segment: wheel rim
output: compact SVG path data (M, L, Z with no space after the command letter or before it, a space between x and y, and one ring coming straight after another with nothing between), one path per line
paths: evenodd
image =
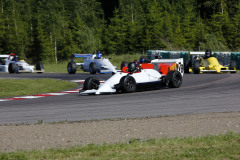
M175 75L174 81L176 85L176 86L180 86L181 84L181 76L179 75Z
M129 78L126 82L126 87L131 90L135 89L134 88L134 81L130 79Z
M94 89L98 89L98 85L97 80L96 82L95 80L91 82L91 88Z

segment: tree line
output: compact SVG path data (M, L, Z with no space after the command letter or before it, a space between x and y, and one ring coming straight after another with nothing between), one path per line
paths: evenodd
M145 53L150 49L181 50L203 50L210 48L215 51L238 51L240 42L240 0L117 0L115 7L110 9L103 6L103 0L0 0L0 54L8 54L13 52L19 54L21 58L36 61L41 60L45 62L55 62L69 59L70 53L93 53L96 49L105 54ZM106 9L113 11L111 16L106 17Z

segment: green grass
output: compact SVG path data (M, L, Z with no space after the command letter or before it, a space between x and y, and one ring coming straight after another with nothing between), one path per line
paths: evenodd
M51 79L0 79L0 97L8 97L24 95L31 95L40 93L55 92L73 88L77 86L77 85L78 84L67 81Z
M40 160L44 159L49 160L76 160L85 159L89 160L94 159L105 160L109 159L126 160L126 159L133 160L147 160L151 159L155 160L164 159L170 160L185 159L197 159L201 160L204 159L208 160L209 159L213 160L218 159L240 159L240 134L228 133L224 135L214 136L210 136L194 138L190 137L186 138L175 138L169 139L165 138L157 140L155 139L145 141L141 141L137 139L132 140L128 143L109 144L97 145L92 144L85 146L81 146L64 149L51 149L39 151L22 151L11 153L0 153L0 160L9 160L13 159L24 160Z
M68 73L67 70L67 66L69 61L63 61L65 62L51 63L45 64L44 62L44 70L45 72L56 73Z
M111 58L109 59L113 65L117 67L117 69L120 69L121 63L124 61L130 62L134 60L139 60L141 54L136 54L132 55L130 54L120 55L116 55L112 54L114 55L107 55L105 56L103 55L104 58ZM45 72L63 73L67 73L67 65L69 61L70 63L70 58L69 60L56 63L44 64L44 68ZM82 58L75 58L74 61L80 63ZM80 72L78 73L84 72L80 69L76 72Z

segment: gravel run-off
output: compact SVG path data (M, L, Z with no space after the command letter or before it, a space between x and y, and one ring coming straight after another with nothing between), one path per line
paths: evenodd
M165 137L171 138L172 137L186 137L191 136L195 137L200 136L224 134L229 131L237 133L240 133L240 112L232 112L228 113L219 113L197 114L182 115L170 116L154 117L135 119L120 119L110 120L88 121L76 122L54 123L55 124L47 123L36 124L8 125L0 125L0 152L12 152L22 150L39 150L51 148L65 148L79 145L111 143L126 142L136 138L136 139L145 140L154 138L159 139Z

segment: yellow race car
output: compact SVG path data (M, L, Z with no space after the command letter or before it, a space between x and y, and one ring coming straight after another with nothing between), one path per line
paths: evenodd
M192 59L192 61L186 61L185 64L185 73L188 73L193 72L194 74L205 73L236 73L236 60L231 60L230 65L228 66L223 66L222 62L217 59L217 58L212 56L212 53L210 49L209 49L205 52L204 56L194 55Z

